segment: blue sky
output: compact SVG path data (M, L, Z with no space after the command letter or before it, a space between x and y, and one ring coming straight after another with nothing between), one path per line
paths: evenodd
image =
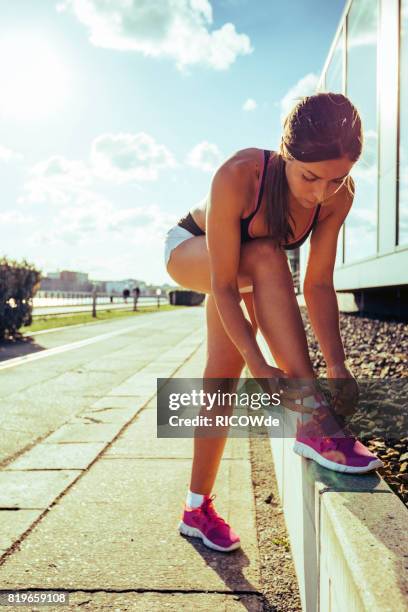
M2 82L0 101L0 172L2 195L0 202L0 254L19 259L25 257L46 272L64 268L87 272L95 279L117 279L133 277L153 283L172 282L163 267L163 236L169 227L207 194L214 170L236 150L248 147L276 148L280 137L282 115L294 102L295 96L313 93L345 5L345 0L188 0L22 0L0 4L0 77Z

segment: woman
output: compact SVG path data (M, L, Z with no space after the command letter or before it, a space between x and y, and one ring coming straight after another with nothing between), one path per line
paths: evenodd
M333 272L339 231L352 205L355 186L349 173L361 154L363 139L361 120L358 112L349 99L340 94L320 93L300 100L286 118L279 152L251 148L240 150L222 164L213 177L209 196L166 233L165 260L168 273L180 286L206 293L207 357L203 378L239 378L245 363L254 378L274 379L284 376L310 379L314 377L305 334L285 250L297 248L311 235L310 252L303 289L310 319L326 361L328 378L354 378L347 365L339 329L339 316L336 296L333 286ZM210 496L227 437L201 438L195 436L191 482L179 527L180 533L201 537L206 545L216 550L231 551L240 546L239 537L217 513ZM382 462L354 437L318 438L304 432L297 435L294 451L336 471L362 473L382 466ZM259 327L279 368L267 364L255 338ZM315 396L314 408L322 408L321 397ZM240 306L243 298L250 321L245 316Z

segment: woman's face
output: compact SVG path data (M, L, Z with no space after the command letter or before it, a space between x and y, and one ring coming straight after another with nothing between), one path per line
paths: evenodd
M290 191L298 203L305 208L314 208L319 202L323 206L331 204L330 198L342 187L354 163L346 157L320 162L303 162L296 160L286 160L286 175Z

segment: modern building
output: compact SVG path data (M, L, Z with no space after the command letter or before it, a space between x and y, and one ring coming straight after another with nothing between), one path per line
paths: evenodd
M358 109L362 117L365 139L363 154L351 172L356 184L356 192L353 206L343 226L339 237L334 277L335 288L339 291L353 292L363 309L401 312L407 303L408 265L408 0L348 0L321 75L317 91L330 91L347 95ZM305 275L309 241L300 250L300 280L302 284Z

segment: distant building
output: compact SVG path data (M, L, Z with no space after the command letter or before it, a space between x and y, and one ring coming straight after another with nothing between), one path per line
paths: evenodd
M50 272L46 277L42 278L40 288L41 291L55 291L78 292L91 292L93 288L93 283L90 281L87 273L64 270L59 272Z
M143 281L131 278L120 280L111 281L93 280L89 279L88 273L64 270L60 272L53 272L49 273L41 281L40 291L47 291L84 292L91 293L95 288L98 293L106 293L112 295L122 295L124 289L129 289L132 296L132 291L135 287L139 287L141 295L156 295L156 291L157 285L148 285ZM171 285L166 285L160 288L165 292Z
M89 282L88 274L86 273L71 271L64 270L60 272L60 280L63 281L80 284Z
M131 292L133 288L137 286L141 289L141 294L143 294L146 288L146 283L142 281L134 279L123 279L125 280L113 281L105 281L106 289L106 293L115 293L121 295L124 289L128 288Z

